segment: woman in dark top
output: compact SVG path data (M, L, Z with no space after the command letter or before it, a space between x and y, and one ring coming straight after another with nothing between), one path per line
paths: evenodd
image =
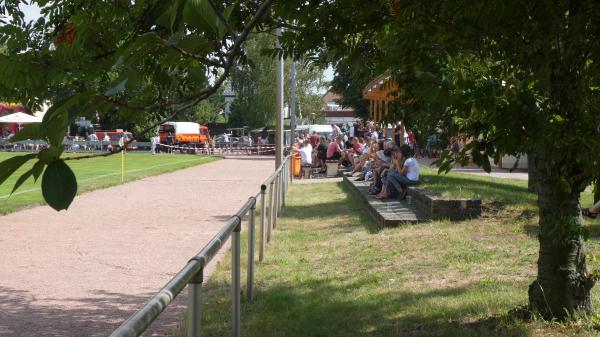
M317 153L317 158L321 168L323 173L326 169L325 161L327 158L327 151L328 145L325 137L321 135L319 143L316 149Z

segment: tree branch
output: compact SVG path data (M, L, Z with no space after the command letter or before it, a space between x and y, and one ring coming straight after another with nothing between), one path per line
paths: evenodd
M140 134L144 135L174 117L181 112L192 107L216 92L216 91L228 77L230 70L241 50L241 46L251 31L266 13L273 0L265 0L258 9L251 21L247 23L242 31L236 38L230 50L227 54L226 62L223 65L224 72L217 79L213 85L206 87L198 92L183 99L178 102L172 102L159 105L163 107L170 105L180 104L188 102L160 121L144 129ZM106 153L76 157L72 157L64 158L65 161L87 159L99 157L107 157L125 150L130 143L133 142L133 139L126 141L120 151L114 151Z
M210 5L219 19L226 28L228 32L232 37L232 38L236 38L237 36L236 32L234 31L227 21L223 16L221 12L218 8L214 0L208 0Z

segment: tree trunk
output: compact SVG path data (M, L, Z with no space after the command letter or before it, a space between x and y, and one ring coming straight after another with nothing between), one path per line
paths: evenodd
M528 190L533 193L537 192L536 191L537 178L535 173L536 168L535 170L537 164L535 155L532 151L527 153L528 163Z
M550 158L542 156L538 153L535 158L537 162L535 175L538 179L536 189L538 193L539 221L540 230L539 237L540 246L538 262L538 270L537 279L529 286L529 298L530 308L538 312L546 319L556 318L563 319L574 314L591 313L592 308L591 295L591 289L595 283L587 271L585 245L583 240L578 191L565 191L557 181L553 181L550 176L551 168L547 166Z

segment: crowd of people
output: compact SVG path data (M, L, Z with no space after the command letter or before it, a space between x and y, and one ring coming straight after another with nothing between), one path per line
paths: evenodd
M369 193L373 195L378 199L382 199L398 197L403 200L406 196L406 188L417 183L419 179L419 164L414 157L416 140L413 133L412 140L410 137L385 138L381 129L371 122L365 124L359 123L343 129L332 123L332 132L327 135L320 135L316 131L309 135L300 133L296 138L293 150L300 155L302 165L320 169L322 173L326 171L326 162L334 162L346 170L346 174L350 176L357 176L355 180L371 182ZM408 131L409 136L412 131Z

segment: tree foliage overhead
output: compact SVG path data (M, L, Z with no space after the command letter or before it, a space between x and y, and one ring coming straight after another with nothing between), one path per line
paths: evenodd
M288 52L309 52L317 59L328 60L334 55L340 58L341 76L349 65L352 73L359 73L361 59L373 62L377 71L388 71L400 86L396 103L403 114L422 127L435 126L448 135L461 134L468 145L456 156L445 153L439 163L441 171L448 171L455 164L471 161L490 171L490 160L496 161L504 154L528 154L530 171L538 197L540 213L540 246L537 278L529 288L529 306L546 317L564 318L573 314L591 312L590 290L595 281L586 265L584 238L585 230L581 222L578 202L580 192L600 175L600 124L598 118L600 43L597 37L600 33L600 3L593 1L524 1L511 0L476 2L469 1L397 0L364 1L347 0L341 1L286 3L294 26L288 31L284 45ZM354 42L374 44L374 48L353 48Z
M29 160L37 160L35 167L52 167L59 172L53 176L60 177L60 184L51 185L57 190L61 186L74 186L74 177L68 166L53 163L74 159L61 159L63 132L75 116L112 115L129 122L147 121L147 112L159 113L168 119L195 106L214 93L228 76L232 67L243 58L242 45L251 31L257 28L267 15L273 0L255 1L176 0L164 1L153 0L129 1L87 1L45 0L29 1L41 9L42 17L34 22L26 22L19 0L10 0L0 3L0 43L6 48L0 57L0 99L21 102L30 108L37 108L47 101L52 103L41 124L31 124L14 136L13 141L29 139L45 139L51 146L36 156L22 156L17 159L0 163L0 171L12 172ZM71 201L56 203L56 196L66 192L72 199L77 189L66 189L55 193L43 193L49 204L58 210L67 208ZM29 170L22 178L27 179L33 173ZM152 130L160 121L141 132ZM2 175L1 184L7 176Z
M283 52L299 60L301 56L312 63L333 64L338 75L335 85L357 101L358 88L365 77L388 71L400 86L396 103L401 114L424 127L436 126L448 134L461 133L469 144L456 156L445 153L440 163L442 171L470 160L488 170L491 162L506 154L526 153L538 198L540 221L538 273L529 290L529 305L547 318L592 312L590 290L596 282L587 268L584 243L585 231L580 219L579 194L591 181L600 179L600 124L598 119L600 71L600 3L593 0L553 1L496 0L481 2L462 0L332 0L328 1L308 0L264 1L160 0L123 1L47 0L31 1L41 6L44 17L35 22L26 22L18 0L9 0L1 3L0 45L5 47L0 56L0 99L21 102L33 109L48 99L53 103L42 124L25 127L14 139L44 138L52 145L41 153L14 157L0 164L0 183L31 159L37 163L17 181L16 189L28 177L41 178L49 204L58 209L67 208L77 188L71 171L60 158L62 137L67 124L76 116L94 113L116 114L129 121L143 116L147 110L170 116L194 106L215 92L237 63L248 64L240 49L252 29L269 31L277 25L286 28L281 40ZM61 184L49 183L46 177L55 177Z
M232 121L239 127L246 125L252 127L263 127L267 125L274 125L276 113L276 107L272 101L276 94L276 66L274 61L276 37L271 33L253 34L244 44L245 55L248 62L244 64L238 64L232 71L231 77L232 87L236 95L232 110ZM309 64L300 60L296 69L296 81L297 85L296 96L296 113L311 121L320 120L322 113L322 102L319 90L324 88L323 72L322 68L314 64ZM286 86L284 101L289 103L290 75L290 61L284 63L284 82Z

